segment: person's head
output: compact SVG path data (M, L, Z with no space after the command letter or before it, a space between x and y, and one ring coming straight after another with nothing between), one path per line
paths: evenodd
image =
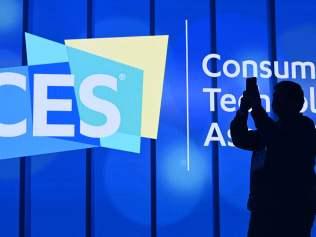
M295 116L299 114L304 104L304 93L300 85L291 81L284 81L277 84L274 89L273 99L272 106L273 111L277 114L280 119L285 118L290 118Z

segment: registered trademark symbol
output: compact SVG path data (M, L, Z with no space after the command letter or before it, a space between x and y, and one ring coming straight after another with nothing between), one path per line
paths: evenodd
M126 74L125 73L121 73L119 76L120 81L121 80L125 80L126 78Z

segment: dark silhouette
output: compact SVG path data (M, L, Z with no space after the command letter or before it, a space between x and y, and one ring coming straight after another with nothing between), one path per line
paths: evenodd
M284 81L277 84L274 89L272 108L279 119L275 120L271 119L262 107L258 87L256 86L251 91L247 89L244 93L239 110L231 123L231 132L233 144L240 148L253 151L251 167L250 193L248 203L248 208L251 212L248 233L248 237L310 237L316 211L315 204L316 200L315 193L316 178L314 169L316 152L316 131L313 121L300 113L304 102L304 96L302 88L296 83L289 81ZM248 131L247 121L249 108L252 108L251 114L256 126L256 130Z

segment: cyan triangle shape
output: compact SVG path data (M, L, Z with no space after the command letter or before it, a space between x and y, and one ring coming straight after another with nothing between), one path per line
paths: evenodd
M137 153L140 153L141 137L142 94L143 90L143 71L134 67L109 59L91 54L71 47L67 47L71 72L75 77L75 90L76 100L81 121L85 122L91 125L98 126L104 124L107 120L106 116L92 110L84 105L79 98L79 91L83 81L93 75L105 75L114 77L116 79L119 90L115 91L103 86L96 87L94 90L94 95L99 98L106 100L115 105L118 109L120 113L120 126L116 133L110 136L102 137L100 139L100 146L108 148ZM124 75L125 79L121 80L119 79L120 75Z
M65 45L34 35L29 33L25 33L26 44L27 56L28 65L35 65L48 64L57 63L68 62L67 50Z

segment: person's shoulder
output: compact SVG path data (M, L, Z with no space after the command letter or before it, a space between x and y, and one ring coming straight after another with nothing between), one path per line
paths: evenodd
M304 115L301 116L303 122L305 126L311 128L315 129L315 125L314 121L310 118Z
M307 138L307 139L316 140L316 130L314 121L310 118L306 116L302 116L301 121L302 121L300 126L299 127L300 132L305 134Z

